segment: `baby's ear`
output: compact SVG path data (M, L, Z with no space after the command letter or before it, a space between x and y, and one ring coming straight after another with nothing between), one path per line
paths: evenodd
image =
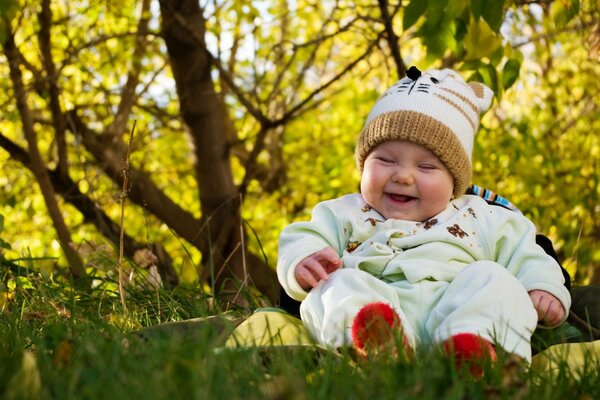
M484 84L477 82L469 82L468 84L474 93L477 99L477 106L479 107L480 113L487 111L490 106L493 99L494 94L492 90Z

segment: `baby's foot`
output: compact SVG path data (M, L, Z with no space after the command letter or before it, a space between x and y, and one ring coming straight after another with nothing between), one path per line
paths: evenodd
M395 358L398 356L394 338L402 328L400 318L393 308L387 304L380 302L368 304L361 308L354 319L352 327L352 334L353 346L358 355L365 357L382 353L392 354ZM410 347L406 338L403 335L403 343L406 354L410 354Z
M495 362L497 359L496 352L492 344L475 334L469 333L462 333L453 336L443 343L443 349L446 354L454 357L456 369L460 370L465 364L468 368L468 370L473 377L480 378L484 375L484 366L488 363Z

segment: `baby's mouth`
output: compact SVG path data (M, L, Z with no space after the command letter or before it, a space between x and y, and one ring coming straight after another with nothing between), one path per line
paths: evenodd
M387 193L387 196L391 199L396 202L405 203L409 202L416 199L415 197L406 195L399 194Z

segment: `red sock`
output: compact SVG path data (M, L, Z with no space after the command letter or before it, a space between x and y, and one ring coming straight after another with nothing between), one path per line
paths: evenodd
M444 343L444 352L449 355L454 355L456 368L459 369L462 367L463 363L469 366L470 373L475 377L483 377L483 367L486 362L490 362L496 361L496 353L494 347L487 341L476 334L468 333L462 333L453 336Z
M395 333L401 329L401 322L399 317L392 307L387 304L380 302L368 304L361 308L354 319L352 327L352 337L354 346L358 351L364 355L371 350L377 351L386 345L391 343L394 337ZM404 337L405 346L408 350L408 343Z

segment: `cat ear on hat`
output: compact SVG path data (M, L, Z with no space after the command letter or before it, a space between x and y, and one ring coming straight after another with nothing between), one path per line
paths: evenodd
M471 89L475 95L480 113L482 113L488 110L490 106L493 99L494 93L490 88L483 84L479 82L469 82L468 85Z

